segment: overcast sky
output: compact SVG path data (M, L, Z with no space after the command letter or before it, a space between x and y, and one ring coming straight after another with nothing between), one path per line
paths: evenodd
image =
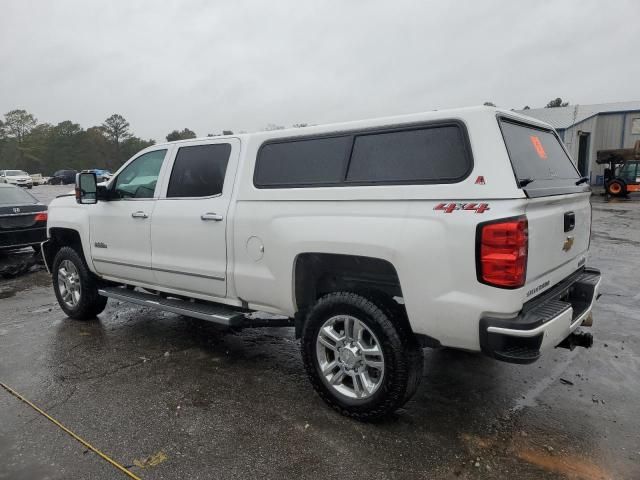
M122 113L138 136L160 140L172 129L188 127L201 136L224 129L256 131L269 123L285 125L302 122L323 123L480 104L487 100L508 108L540 107L557 95L576 104L640 100L640 28L640 0L524 1L319 1L138 1L3 0L0 4L0 114L15 108L27 109L43 122L55 123L69 119L87 127L99 124L112 113Z

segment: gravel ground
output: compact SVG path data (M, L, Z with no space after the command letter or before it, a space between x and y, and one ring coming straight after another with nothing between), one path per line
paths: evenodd
M595 196L591 265L603 270L602 296L594 309L594 347L590 350L553 350L532 366L503 364L484 357L445 349L426 351L424 377L417 395L396 415L379 424L362 424L339 416L325 406L307 382L291 329L253 329L226 331L200 321L110 301L107 310L95 321L77 322L67 319L55 303L48 276L41 271L0 283L11 290L0 302L0 382L10 385L80 435L144 479L275 478L400 478L640 479L640 338L640 200L605 203ZM110 479L127 477L0 388L0 479ZM68 187L35 187L33 193L44 200L69 191Z

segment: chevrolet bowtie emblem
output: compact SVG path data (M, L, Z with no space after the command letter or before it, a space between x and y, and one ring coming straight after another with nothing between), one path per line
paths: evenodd
M567 252L568 251L572 248L574 241L574 237L572 236L568 236L565 240L563 246L563 251Z

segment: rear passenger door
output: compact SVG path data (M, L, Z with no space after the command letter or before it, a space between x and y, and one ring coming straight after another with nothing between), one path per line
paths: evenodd
M226 240L227 218L240 149L240 141L236 139L222 139L218 141L198 141L180 145L177 149L161 196L155 208L151 229L152 265L158 286L188 294L212 297L224 297L226 293L227 255Z

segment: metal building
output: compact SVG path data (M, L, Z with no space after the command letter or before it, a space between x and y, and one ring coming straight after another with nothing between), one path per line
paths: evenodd
M533 117L546 122L554 126L563 140L582 175L589 177L592 184L603 185L603 174L605 166L596 164L596 154L598 150L605 149L630 148L640 139L640 101L586 105L572 105L565 107L529 109L516 112Z

